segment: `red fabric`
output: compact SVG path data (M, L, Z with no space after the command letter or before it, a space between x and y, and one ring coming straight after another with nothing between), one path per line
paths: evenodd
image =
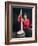
M19 14L18 19L19 24L21 21L21 16Z
M23 22L23 27L25 28L29 28L30 22L28 18L26 18ZM21 16L18 16L18 23L21 23Z
M25 19L24 22L23 26L26 28L29 28L30 23L29 19Z

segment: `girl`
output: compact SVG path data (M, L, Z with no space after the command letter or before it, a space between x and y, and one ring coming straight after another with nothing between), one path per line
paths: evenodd
M18 22L20 25L22 20L23 26L23 30L24 30L26 34L26 38L27 37L31 36L29 35L30 31L29 33L30 29L29 30L30 26L30 21L28 17L27 18L27 14L24 14L24 20L23 17L21 21L21 16L19 14L18 18Z

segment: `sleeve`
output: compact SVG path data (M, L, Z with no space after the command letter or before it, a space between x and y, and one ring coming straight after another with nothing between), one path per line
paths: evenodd
M18 19L19 24L21 21L21 16L19 14Z

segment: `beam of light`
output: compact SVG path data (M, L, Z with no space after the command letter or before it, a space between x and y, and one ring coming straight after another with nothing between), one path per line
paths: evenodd
M23 31L23 27L22 18L22 9L20 10L21 20L21 31Z

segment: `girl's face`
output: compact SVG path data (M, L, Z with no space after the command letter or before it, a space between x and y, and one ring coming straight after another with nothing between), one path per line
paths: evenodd
M27 17L26 13L24 16L25 20Z

